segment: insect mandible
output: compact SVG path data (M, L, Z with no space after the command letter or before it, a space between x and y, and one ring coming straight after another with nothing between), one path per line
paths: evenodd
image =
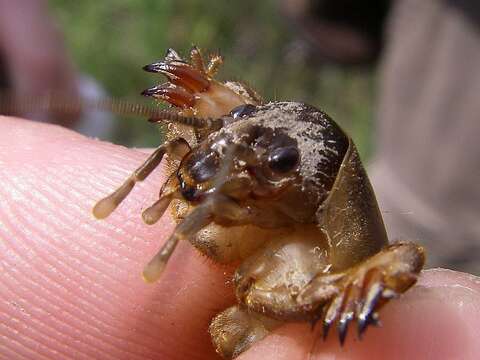
M424 249L411 242L389 243L374 194L354 144L349 136L325 113L309 105L296 102L264 102L253 90L238 82L217 82L214 76L223 59L213 55L206 65L198 48L194 47L187 62L173 50L168 50L164 60L145 66L145 70L166 75L168 82L145 90L143 94L169 103L178 108L178 112L161 112L152 118L152 122L169 121L168 141L156 149L150 156L119 188L95 205L93 212L97 218L105 218L118 206L138 182L146 178L167 154L171 174L161 188L159 199L142 213L145 223L154 224L170 206L177 225L165 244L146 266L143 275L148 283L159 278L179 240L187 240L204 254L219 263L241 262L233 278L237 303L214 317L209 328L213 344L219 354L228 359L236 357L283 323L294 321L320 322L323 326L323 337L335 324L342 345L349 327L355 322L359 338L368 326L378 323L378 311L387 302L412 286L424 264Z

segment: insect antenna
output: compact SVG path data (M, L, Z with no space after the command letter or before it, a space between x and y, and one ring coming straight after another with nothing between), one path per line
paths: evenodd
M6 114L6 115L37 112L47 112L66 115L79 113L85 109L89 109L103 111L107 111L118 115L129 116L136 116L148 118L150 122L157 123L167 121L203 129L217 130L223 127L223 119L219 118L197 117L180 115L176 111L160 109L152 105L137 103L122 99L106 98L94 100L52 93L41 95L19 95L5 92L0 94L0 114Z

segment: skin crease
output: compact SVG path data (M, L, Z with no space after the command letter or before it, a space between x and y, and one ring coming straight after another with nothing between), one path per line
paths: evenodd
M180 243L160 281L152 285L144 284L140 275L143 267L170 233L172 224L167 216L154 226L142 224L140 213L156 199L163 178L161 170L155 172L145 181L137 185L130 195L107 220L96 221L91 214L93 204L119 185L145 158L145 153L87 138L60 127L0 117L0 338L0 359L216 359L207 330L210 319L218 312L234 303L233 290L229 282L233 269L216 265L198 253L186 242ZM423 272L418 285L399 300L392 301L381 313L382 329L369 328L362 342L356 341L352 327L343 349L334 335L323 343L318 327L312 332L307 324L287 324L242 355L238 359L381 359L388 355L389 359L419 358L424 359L475 359L480 351L480 279L470 275L437 269Z

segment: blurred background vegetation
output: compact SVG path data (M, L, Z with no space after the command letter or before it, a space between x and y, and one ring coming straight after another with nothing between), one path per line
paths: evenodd
M67 47L79 71L92 76L114 97L136 97L144 89L158 82L163 82L162 78L142 71L141 67L163 57L166 49L171 47L185 55L193 43L205 51L220 52L225 58L225 62L219 74L219 79L241 80L251 85L267 100L295 100L308 102L326 111L351 134L364 157L371 153L372 120L374 116L374 69L370 67L346 67L326 62L320 62L303 50L295 26L281 14L278 0L244 0L240 2L219 1L215 3L197 0L172 1L162 0L84 0L80 1L62 0L49 0L51 10L63 30ZM119 119L112 141L130 146L145 147L158 145L159 133L152 131L151 124L130 119Z

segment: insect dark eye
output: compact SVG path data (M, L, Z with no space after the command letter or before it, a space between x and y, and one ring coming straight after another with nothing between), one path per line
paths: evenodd
M278 148L272 151L268 158L268 165L272 171L279 173L286 173L292 170L297 166L299 159L299 155L298 150L294 147L291 146L289 147Z
M234 108L230 113L230 114L234 119L247 116L251 114L256 110L256 106L251 104L244 104Z
M199 152L196 156L192 156L188 164L190 176L191 176L193 180L199 183L207 181L213 177L216 174L218 165L218 160L214 153L207 153Z

